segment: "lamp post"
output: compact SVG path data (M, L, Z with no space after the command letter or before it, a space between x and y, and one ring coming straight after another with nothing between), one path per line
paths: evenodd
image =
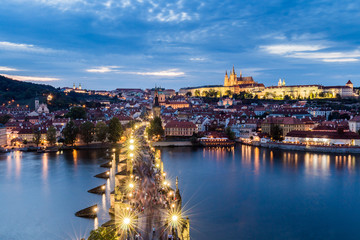
M172 226L172 233L176 240L178 238L177 235L177 229L179 218L179 216L175 214L171 216Z
M131 221L131 219L127 217L126 216L123 220L123 223L126 230L126 239L128 239L129 235L129 228Z

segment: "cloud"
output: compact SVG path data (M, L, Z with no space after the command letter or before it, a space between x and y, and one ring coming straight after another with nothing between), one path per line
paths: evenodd
M262 49L268 53L277 55L281 55L285 57L304 59L308 59L319 60L325 62L354 62L359 61L360 55L360 50L346 51L325 51L329 48L327 46L319 44L277 44L273 45L260 46L260 49Z
M40 82L44 82L57 81L61 79L57 78L49 77L44 77L26 76L21 76L13 75L1 74L4 76L15 80L24 81L29 81Z
M42 48L31 44L17 43L3 41L1 42L0 43L0 50L11 51L33 52L42 53L48 53L55 52L57 51L49 48Z
M13 68L2 66L0 66L0 71L20 71L20 70Z
M192 18L188 13L184 12L179 12L177 13L173 10L167 10L163 9L162 11L153 17L150 17L149 20L156 20L162 22L179 22L188 21L192 20Z
M101 66L99 67L95 67L90 69L86 69L87 72L96 73L109 73L128 74L138 75L147 76L159 76L176 77L181 76L185 74L184 72L178 71L178 69L171 69L162 71L146 72L138 71L134 72L130 71L121 71L118 69L123 67L119 66Z
M339 58L341 59L337 58L333 58L335 59L323 59L324 62L354 62L359 61L359 59L353 58Z
M185 75L185 73L180 71L177 70L179 69L170 69L168 70L163 71L149 72L126 72L129 74L133 74L147 76L152 76L169 77L177 77Z
M118 72L118 68L122 68L119 66L100 66L102 67L97 67L89 69L86 69L87 72L96 73L105 73L114 72Z
M274 45L260 46L260 48L271 54L280 54L280 55L292 53L296 52L311 51L315 51L320 50L325 48L325 46L317 45L312 45L292 44L276 44L278 45Z
M189 61L205 61L206 59L207 58L198 57L194 57L189 59L191 60Z

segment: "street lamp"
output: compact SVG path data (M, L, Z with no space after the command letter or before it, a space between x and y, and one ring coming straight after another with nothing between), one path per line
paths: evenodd
M129 148L130 150L134 150L135 148L135 146L134 145L130 145Z

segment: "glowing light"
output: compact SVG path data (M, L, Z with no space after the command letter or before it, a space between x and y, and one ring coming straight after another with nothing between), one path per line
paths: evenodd
M134 154L132 153L130 153L130 157L134 157Z
M131 188L135 187L134 186L134 184L130 183L129 186Z
M177 215L173 215L172 217L172 221L175 222L177 222L178 218L178 216Z
M96 207L92 210L95 212L97 212L98 208Z
M105 189L105 186L102 186L102 189Z
M130 139L130 143L133 144L134 143L134 139Z
M123 222L125 225L129 225L131 221L131 219L127 217L125 218L124 218Z
M135 146L134 145L130 145L129 148L130 150L134 150L135 148Z
M111 174L109 173L111 172L106 172L107 175Z

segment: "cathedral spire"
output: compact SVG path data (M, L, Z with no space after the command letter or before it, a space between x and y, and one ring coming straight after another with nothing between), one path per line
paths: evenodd
M233 64L232 74L235 74L234 66Z

